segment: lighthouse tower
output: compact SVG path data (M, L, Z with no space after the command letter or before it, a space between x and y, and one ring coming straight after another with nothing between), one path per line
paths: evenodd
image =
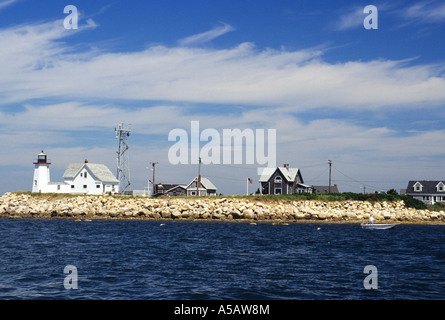
M47 156L43 151L38 155L37 161L32 163L35 165L32 192L46 192L48 185L50 181L50 172L49 165L52 164L48 161Z

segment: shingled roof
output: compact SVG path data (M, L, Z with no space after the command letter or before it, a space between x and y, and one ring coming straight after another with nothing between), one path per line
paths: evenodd
M441 181L433 181L418 180L414 181L409 181L406 191L407 194L445 194L445 180ZM419 182L422 187L420 191L415 191L414 188L415 184ZM437 187L441 182L443 185L443 190L438 192Z
M88 169L94 176L97 180L102 182L113 183L119 183L119 182L108 168L108 167L102 164L86 163L73 163L68 165L68 166L64 173L63 177L66 181L66 179L74 179L84 167L88 168Z
M284 178L288 181L290 182L294 182L296 178L299 171L299 169L297 168L281 167L277 167L279 168L264 168L260 177L259 182L267 182L270 178L275 172L277 170L279 170Z

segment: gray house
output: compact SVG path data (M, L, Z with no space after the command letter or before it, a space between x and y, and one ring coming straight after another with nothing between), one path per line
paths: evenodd
M201 177L201 183L199 188L197 188L197 178L194 178L188 185L184 184L164 184L160 183L156 185L157 195L166 196L193 196L197 195L201 196L216 195L216 191L217 189L214 185L209 179Z
M259 181L261 184L262 194L270 194L274 195L281 194L290 194L306 192L312 192L311 186L305 185L302 177L301 172L298 168L290 168L288 164L286 164L282 167L272 168L265 168L263 171Z
M216 195L216 191L217 189L215 185L208 179L203 177L200 178L200 184L199 188L197 187L198 183L198 179L196 176L189 184L186 188L187 192L187 196L193 196L197 195L202 196Z
M313 186L313 192L319 194L335 193L339 193L338 185L337 184L331 185L330 189L329 186Z
M411 196L416 199L420 200L427 204L433 204L437 202L445 202L445 180L441 181L409 181L405 194Z

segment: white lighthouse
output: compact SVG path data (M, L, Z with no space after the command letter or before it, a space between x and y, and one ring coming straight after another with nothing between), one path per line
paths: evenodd
M119 192L119 182L105 165L89 163L86 159L84 163L73 163L69 164L63 176L64 182L52 182L50 179L50 169L49 167L51 163L47 156L42 150L37 159L33 164L35 165L32 192L51 193L89 194L110 194Z
M50 181L50 172L49 165L51 164L47 158L47 155L42 151L38 156L37 161L33 163L35 165L32 192L47 192L47 188Z

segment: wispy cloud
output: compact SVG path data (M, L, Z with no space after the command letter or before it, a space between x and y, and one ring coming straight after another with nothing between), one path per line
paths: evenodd
M179 40L179 44L183 46L189 46L198 45L210 41L227 33L235 30L235 28L226 23L222 23L222 25L217 26L212 29L208 31L190 36L183 39Z
M335 22L333 27L335 30L342 31L355 28L361 26L363 26L363 20L365 16L363 12L363 7L352 7L354 8L344 9L340 12L339 18Z
M8 6L13 4L14 3L18 1L19 0L0 0L0 10Z
M445 22L445 3L441 2L442 3L425 2L421 2L412 5L401 11L401 15L411 23L426 23L424 24Z

